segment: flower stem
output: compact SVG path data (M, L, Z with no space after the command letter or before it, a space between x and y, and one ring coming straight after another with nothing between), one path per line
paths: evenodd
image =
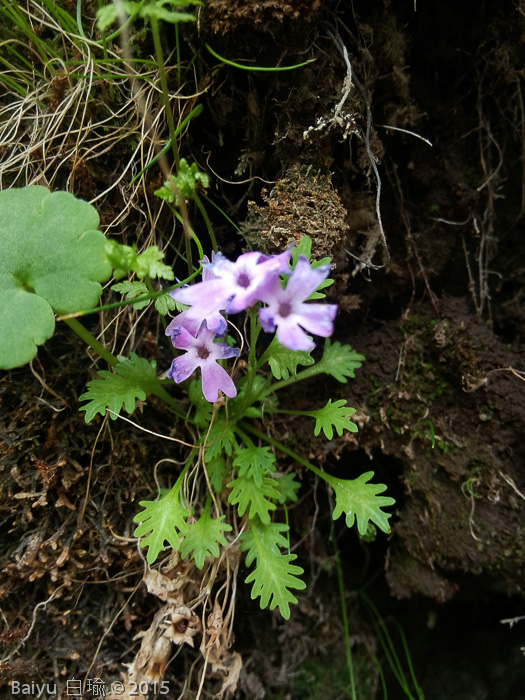
M249 406L253 403L254 399L251 395L254 383L257 368L256 351L256 343L262 327L258 324L257 310L251 309L248 313L250 321L250 344L248 360L248 371L246 377L245 392L243 401L238 414L242 417Z
M217 242L213 228L210 220L202 201L196 191L194 194L194 199L204 220L213 249L215 253L218 251L218 247Z

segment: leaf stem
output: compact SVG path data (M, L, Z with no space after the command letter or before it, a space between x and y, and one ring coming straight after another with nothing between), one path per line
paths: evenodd
M96 338L75 318L63 318L66 324L90 347L103 359L111 366L118 364L118 359L100 343L100 341Z
M262 440L275 447L285 454L286 454L303 466L307 468L328 483L329 483L327 476L324 472L314 465L303 458L298 454L284 445L258 430L248 423L241 421L240 424L241 429L258 437Z

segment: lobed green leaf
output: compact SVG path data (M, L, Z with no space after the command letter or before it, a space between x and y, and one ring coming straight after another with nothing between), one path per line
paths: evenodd
M176 488L172 489L167 495L156 501L141 501L140 505L145 509L133 518L134 522L140 523L134 532L134 536L141 538L140 547L148 547L147 560L150 565L154 564L159 554L164 548L165 541L176 551L180 548L181 536L186 534L188 528L186 521L190 514L188 510L180 503L177 483Z
M203 569L205 557L213 557L218 558L220 553L219 545L227 546L227 541L223 533L232 530L232 526L223 522L225 515L219 517L214 519L210 517L210 499L208 498L206 505L200 518L196 522L187 524L187 530L181 544L181 554L184 559L191 553L198 569Z
M307 586L298 576L303 573L303 569L291 563L298 557L293 554L282 554L280 547L288 547L288 541L282 533L288 530L288 525L276 523L263 523L258 518L250 519L250 530L241 535L241 551L247 551L246 563L249 567L255 560L256 566L246 579L246 583L253 583L251 594L252 600L260 596L260 606L263 610L270 604L270 611L278 607L283 618L290 619L290 604L297 603L297 598L291 593L290 589L302 590Z
M263 478L260 488L249 475L246 474L225 485L232 490L228 497L228 502L232 505L238 505L238 513L241 518L246 511L250 520L257 515L264 524L270 523L270 511L276 510L276 505L270 499L279 499L280 492L274 478Z
M263 479L268 473L276 471L275 460L275 456L270 450L269 446L259 447L251 445L239 451L233 462L233 466L238 468L239 477L246 474L252 478L259 489L262 485Z
M298 365L307 366L314 364L314 360L310 355L310 351L293 351L281 345L275 336L265 352L268 354L268 363L275 379L287 379L291 375L296 375Z
M325 344L323 355L317 366L317 370L333 377L342 383L346 383L348 377L355 378L355 370L361 367L362 363L366 358L352 349L350 345L345 344L343 345L337 341L332 344L328 338Z
M350 420L347 416L351 415L355 413L355 409L346 406L346 400L341 399L333 402L330 398L324 408L314 411L307 411L308 415L316 419L316 423L314 431L316 437L322 429L328 440L332 440L333 436L333 428L335 428L339 436L342 436L344 430L348 430L354 433L358 431L357 425Z
M132 413L135 408L136 398L144 402L147 393L154 393L162 386L156 376L156 361L150 362L144 358L138 357L135 353L131 353L130 358L118 357L119 363L113 367L114 373L104 370L98 372L99 379L91 380L87 385L87 391L79 397L79 401L88 401L78 410L86 411L85 418L86 423L90 422L97 413L105 415L107 407L111 410L110 418L115 419L122 409L123 404L127 413Z
M331 485L335 492L336 502L332 516L334 520L344 513L346 520L346 524L350 529L357 519L358 530L361 536L365 536L370 522L374 523L385 533L390 533L390 526L388 520L392 515L380 510L384 507L395 504L394 498L377 495L385 491L387 487L383 484L366 483L374 476L374 472L370 471L353 480L342 480L324 473L323 478Z

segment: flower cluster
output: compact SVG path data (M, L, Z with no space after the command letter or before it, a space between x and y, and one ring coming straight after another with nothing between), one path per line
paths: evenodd
M219 253L210 260L203 260L203 278L201 282L172 291L171 296L177 301L189 307L175 316L166 329L176 349L186 350L186 354L173 360L168 376L178 383L189 377L197 368L201 368L203 393L207 401L217 401L219 389L232 399L237 393L232 379L216 360L239 356L239 351L222 342L215 342L215 338L226 335L227 323L223 313L233 314L246 310L258 302L265 304L258 311L261 326L265 332L277 332L277 340L284 346L292 350L310 351L316 346L308 333L324 337L332 335L337 306L305 302L326 278L331 267L327 264L313 269L305 257L300 256L293 271L288 264L292 254L290 249L279 255L268 256L258 252L244 253L232 262ZM287 285L283 287L281 275L288 275Z

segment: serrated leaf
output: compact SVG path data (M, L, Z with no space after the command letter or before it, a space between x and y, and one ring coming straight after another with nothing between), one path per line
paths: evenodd
M326 279L321 282L316 291L311 294L307 299L308 301L313 300L326 298L326 295L320 292L319 290L326 288L332 285L334 281L333 279ZM312 269L319 266L312 263ZM324 260L330 260L329 258Z
M134 536L141 538L140 547L148 547L147 560L150 565L155 562L159 554L164 548L164 543L168 542L174 550L178 550L180 546L180 539L187 531L186 520L191 513L180 503L179 492L180 486L178 482L168 495L156 501L141 501L140 505L145 509L133 518L134 522L140 523L134 532Z
M156 5L155 3L151 5L142 8L140 13L142 17L152 16L159 20L171 23L176 23L184 21L195 21L196 19L192 14L176 12Z
M154 194L160 198L172 203L178 204L179 195L188 200L194 199L196 191L197 182L200 182L204 188L209 187L209 178L207 174L199 170L196 163L189 164L184 158L180 158L179 167L176 175L170 174L162 187L156 190ZM187 15L193 19L193 16Z
M228 477L230 473L224 460L222 457L216 457L211 460L205 466L211 486L218 496L221 492L224 479Z
M262 522L267 525L270 521L270 511L276 510L276 505L270 499L279 499L280 493L273 478L264 478L259 488L248 475L244 475L225 485L232 490L228 497L228 502L232 505L238 505L238 513L241 518L248 510L248 517L251 519L258 515Z
M323 473L323 478L331 485L335 492L336 502L332 516L334 520L344 513L347 527L352 527L356 519L359 532L361 536L366 535L370 521L374 523L385 533L390 533L390 526L388 520L392 515L382 511L381 508L395 504L394 498L377 495L385 491L387 487L383 484L366 483L374 476L374 472L370 471L353 480L344 480Z
M344 430L348 430L351 432L357 432L359 427L346 416L355 413L355 409L346 406L346 400L341 399L333 402L330 398L327 403L323 408L316 411L312 411L304 412L316 419L316 423L314 431L315 436L319 435L321 429L329 441L333 438L333 428L335 428L339 436L342 436Z
M291 563L297 558L295 554L281 554L280 547L288 547L288 542L282 533L288 531L288 526L277 523L264 524L256 518L250 521L250 530L241 536L241 550L247 552L246 562L248 566L255 560L256 566L246 579L246 583L253 583L251 594L252 600L260 596L260 606L263 610L270 604L270 611L278 607L283 618L290 619L290 604L297 603L296 597L291 593L290 589L302 590L306 587L304 582L297 577L303 573L303 568Z
M275 455L271 452L269 447L258 447L252 445L240 450L233 462L233 466L238 468L239 477L246 474L253 479L257 487L262 487L263 477L269 473L276 471L275 460Z
M226 455L231 456L233 452L234 448L237 444L233 430L222 415L216 415L208 436L206 441L205 456L205 462L209 462L212 459L225 453Z
M220 553L219 545L226 546L228 544L223 532L232 530L231 525L223 522L225 515L212 519L210 515L210 503L208 499L203 512L198 521L187 524L187 531L181 544L181 556L184 558L193 551L192 555L198 569L203 569L205 557L213 557L218 558Z
M292 255L291 264L294 268L299 259L299 256L303 256L309 261L311 256L312 242L312 238L308 235L303 235L301 239L297 245L292 248Z
M289 378L290 374L296 375L298 365L307 366L314 364L314 360L310 355L311 350L307 352L298 350L296 351L291 350L281 345L275 336L267 349L268 357L268 363L273 375L277 380Z
M276 481L280 490L280 495L278 501L279 504L283 504L287 502L296 502L298 498L297 493L300 488L301 484L295 480L295 474L292 472L279 476Z
M133 262L132 271L142 278L148 276L151 278L161 278L167 280L174 280L174 273L171 267L161 262L164 257L164 253L158 249L156 245L149 247L135 258L137 259Z
M144 402L147 393L155 393L161 385L156 376L156 362L138 357L135 353L131 353L130 359L118 356L119 363L113 368L115 373L104 370L98 372L99 379L91 380L87 385L87 391L79 397L79 401L87 401L88 403L80 407L79 411L86 411L85 422L90 422L97 413L105 415L107 407L112 411L111 418L115 419L122 409L123 404L127 413L132 413L135 408L136 398Z
M55 324L54 313L67 314L95 307L102 292L101 284L111 276L111 268L105 256L105 237L98 229L99 217L94 207L66 192L51 192L43 186L29 186L19 189L6 189L0 192L0 237L2 248L0 259L0 369L8 369L28 363L36 354L37 348L53 335Z
M366 358L352 349L350 345L343 345L337 341L332 344L328 338L325 344L323 355L316 368L318 371L332 376L342 383L347 383L347 377L355 378L355 370L361 367L362 363Z
M144 283L139 281L133 281L125 280L111 286L111 290L121 294L129 301L149 293L148 286ZM139 310L149 305L150 300L144 300L133 304L135 309Z
M164 316L173 311L177 308L177 304L175 300L168 294L170 293L165 293L155 299L155 308L157 312Z
M213 410L213 404L212 404L206 400L202 392L202 384L201 380L192 380L189 385L188 390L189 401L192 403L196 410L194 418L197 427L204 428L208 426L211 421ZM208 458L211 460L213 456Z

